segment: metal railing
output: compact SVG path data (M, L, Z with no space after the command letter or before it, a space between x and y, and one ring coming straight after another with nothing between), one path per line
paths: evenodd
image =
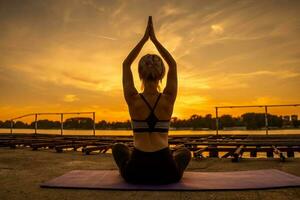
M35 131L34 134L37 134L38 126L38 116L43 115L60 115L60 120L61 128L60 126L61 134L62 136L63 134L64 127L63 125L64 115L71 115L88 114L92 114L93 122L93 134L95 137L95 112L63 112L61 113L33 113L24 115L14 118L10 119L10 134L13 134L13 125L15 120L30 116L35 116L34 127Z
M268 108L271 107L295 107L300 106L300 104L285 104L281 105L258 105L238 106L219 106L215 107L216 119L216 135L220 134L219 133L219 118L218 113L219 109L230 108L255 108L253 107L260 108L264 108L265 120L265 128L266 134L267 136L269 131L268 120ZM95 112L65 112L61 113L34 113L28 114L14 118L10 119L10 132L12 135L13 131L13 122L18 119L30 116L35 116L35 132L33 133L37 134L38 124L38 116L41 115L60 115L61 117L60 121L61 125L61 135L63 135L63 123L64 115L75 114L92 114L93 118L93 134L95 137Z
M255 107L264 108L265 118L265 127L266 135L268 135L269 128L268 125L268 107L295 107L300 106L300 104L284 104L282 105L259 105L243 106L221 106L215 107L216 119L216 135L218 135L219 129L219 124L218 109L223 108L244 108Z

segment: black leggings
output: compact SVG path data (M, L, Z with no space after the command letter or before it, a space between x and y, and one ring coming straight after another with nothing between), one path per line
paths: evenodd
M189 150L185 148L181 148L177 150L172 154L168 147L154 152L147 152L141 151L135 148L131 151L126 145L118 143L113 146L112 150L113 156L118 167L121 175L126 181L130 183L151 184L165 184L177 182L181 179L183 173L189 162L191 158L191 154Z

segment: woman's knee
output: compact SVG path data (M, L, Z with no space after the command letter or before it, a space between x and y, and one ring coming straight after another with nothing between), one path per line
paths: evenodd
M112 151L113 157L119 167L121 167L124 163L125 162L130 159L130 154L131 154L129 149L125 144L119 143L117 143L112 146Z
M112 153L114 154L121 151L127 151L128 150L129 151L128 147L126 145L122 143L115 143L112 147Z
M177 163L178 169L181 175L182 175L184 170L185 170L189 163L191 159L191 152L186 148L182 148L180 149L179 149L175 152L174 157L175 162Z
M189 149L185 148L183 149L184 153L188 159L189 160L191 160L191 151Z
M187 158L189 161L191 158L191 154L190 150L185 147L183 147L179 149L174 152L174 156L176 157L177 156L183 156Z

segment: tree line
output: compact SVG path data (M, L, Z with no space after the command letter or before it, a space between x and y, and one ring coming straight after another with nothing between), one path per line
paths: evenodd
M236 127L244 128L250 130L261 129L265 127L265 113L245 113L240 116L235 117L230 115L225 114L219 117L219 129L229 128ZM171 118L171 124L170 126L176 129L205 129L216 130L216 118L209 114L203 116L194 114L190 118L186 119L179 119L176 117ZM278 128L288 127L289 128L295 128L300 127L300 120L298 120L296 115L293 115L294 117L287 119L282 116L267 114L268 122L269 127ZM86 117L76 117L67 119L63 123L64 129L93 129L93 119ZM110 122L102 120L95 123L95 128L100 130L111 129L124 129L131 130L131 123L129 120L121 122ZM46 120L38 120L37 125L39 129L61 129L61 121L53 121L45 119ZM21 121L17 121L13 123L13 128L31 129L35 129L35 122L27 123ZM8 121L0 121L0 128L10 128L12 122Z

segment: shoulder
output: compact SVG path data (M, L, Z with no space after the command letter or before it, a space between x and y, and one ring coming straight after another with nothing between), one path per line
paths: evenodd
M171 94L164 92L161 94L161 98L164 99L162 100L170 104L174 104L176 99L176 95Z
M138 93L134 93L136 94L129 95L125 97L126 102L128 106L133 106L137 103L140 98L140 94Z

